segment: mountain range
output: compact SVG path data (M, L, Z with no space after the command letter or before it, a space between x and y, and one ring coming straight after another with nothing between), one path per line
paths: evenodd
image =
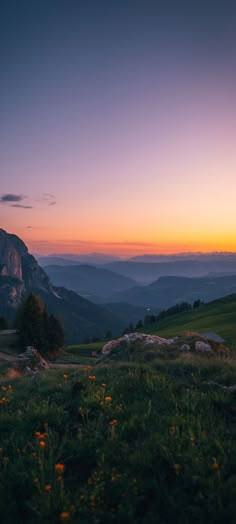
M98 301L108 299L116 293L122 292L135 286L137 282L131 278L121 275L103 267L82 264L80 265L68 265L64 266L58 265L53 265L45 266L44 269L54 285L64 286L75 291L89 300Z
M51 265L57 266L88 265L106 269L120 275L130 278L140 284L146 285L150 284L162 276L178 276L199 277L211 274L236 274L236 253L232 252L215 252L211 253L185 253L165 255L155 255L149 254L145 255L141 255L127 259L117 259L110 255L100 255L91 253L86 255L73 255L67 254L63 255L50 255L36 258L40 265L44 267Z
M117 294L113 297L113 301L124 302L138 306L142 306L150 309L156 312L170 307L178 303L186 302L191 303L199 299L204 302L208 302L216 299L236 292L236 275L217 276L213 276L199 277L195 278L187 277L169 276L161 277L158 280L147 286L138 286Z
M41 266L49 265L53 264L62 265L85 264L99 265L103 265L109 263L119 260L119 257L115 257L109 254L96 253L80 254L74 254L67 253L63 254L54 254L46 256L35 255L36 258Z
M173 260L169 260L157 262L145 262L126 260L115 261L105 265L105 268L135 280L140 284L150 284L163 276L197 277L207 276L210 273L221 273L236 274L236 254L221 255L223 256L206 255L196 259L193 253L192 259L180 258Z
M214 253L206 255L198 254L188 258L191 254L181 255L165 255L165 261L158 255L159 261L152 262L153 256L147 255L148 262L129 260L117 260L104 264L93 265L89 264L79 264L75 255L69 266L65 263L61 265L68 258L54 257L59 263L42 268L21 239L15 235L0 229L0 314L13 321L17 308L28 293L32 291L42 296L50 313L57 315L63 321L67 342L74 343L82 341L86 338L103 337L109 331L113 336L120 335L124 328L131 323L135 324L138 320L143 319L148 310L155 313L181 302L193 302L199 298L205 302L236 292L236 255L232 253ZM47 261L51 258L45 257Z
M132 279L118 274L102 267L97 268L93 266L81 266L47 266L44 268L54 285L64 286L69 288L97 303L105 303L109 302L109 308L111 308L111 303L124 303L138 307L142 307L144 316L148 309L157 312L181 302L187 302L192 303L198 299L207 302L235 292L236 290L236 274L223 273L211 273L205 276L199 276L195 277L187 276L162 276L150 284L146 285L140 285ZM176 268L176 273L181 266L179 263ZM192 265L190 264L190 273ZM128 322L130 321L127 315ZM161 266L163 270L163 264Z
M28 251L27 247L21 239L15 235L8 233L0 228L0 315L6 316L10 321L14 319L17 308L25 297L31 292L40 295L46 303L48 311L58 316L62 321L64 325L66 338L66 342L71 343L82 341L86 338L97 337L104 337L108 329L114 336L119 334L126 324L119 314L117 315L104 306L95 304L78 295L75 291L70 291L63 287L57 287L53 285L43 268L41 268L36 260Z

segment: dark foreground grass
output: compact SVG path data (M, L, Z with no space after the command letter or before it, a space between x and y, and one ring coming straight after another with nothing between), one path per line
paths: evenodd
M28 523L33 524L66 522L76 524L102 523L175 524L235 523L236 507L236 396L211 382L227 385L236 384L236 363L228 360L197 358L188 355L180 360L150 364L112 364L77 371L52 370L35 377L8 379L3 375L1 380L0 423L0 510L3 524Z

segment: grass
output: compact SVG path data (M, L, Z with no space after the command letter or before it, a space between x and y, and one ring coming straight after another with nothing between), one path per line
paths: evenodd
M94 353L101 350L103 346L106 342L104 341L100 341L98 342L97 342L86 344L71 345L66 347L66 352L70 354L78 355L78 353L80 357L91 357L93 353Z
M60 355L56 362L62 364L77 364L82 366L87 365L93 365L95 360L95 355L97 351L101 351L102 348L105 343L103 340L99 342L92 343L86 344L82 344L66 346L64 350Z
M18 345L18 338L16 333L11 333L6 335L5 332L0 330L0 352L4 352L3 353L12 355L13 354L19 352Z
M178 335L186 331L195 331L200 332L214 331L224 338L226 345L232 348L236 348L236 295L231 295L207 304L203 305L198 308L171 316L165 318L148 326L144 326L141 330L147 333L160 334L160 336L167 337Z
M21 522L32 524L67 522L73 524L148 523L175 524L235 523L236 465L236 399L234 395L214 384L228 385L236 384L236 362L231 359L214 358L210 360L201 356L186 355L169 361L157 360L153 363L112 363L75 369L50 370L34 377L19 377L10 380L3 369L0 379L1 396L0 405L0 510L6 524Z
M0 369L0 509L4 524L58 524L65 522L76 524L182 524L235 523L236 507L236 395L223 386L236 385L236 360L232 351L231 356L182 354L161 348L156 352L141 351L139 347L133 348L135 357L131 361L107 360L97 363L94 353L100 351L104 342L68 346L57 361L61 368L49 370L37 375L9 378L9 363L3 362ZM150 326L147 331L169 337L185 331L216 331L234 349L236 337L236 297L232 296L165 319Z

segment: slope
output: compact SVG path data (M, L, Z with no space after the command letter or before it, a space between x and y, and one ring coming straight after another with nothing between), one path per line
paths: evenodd
M81 295L90 298L95 296L98 298L109 298L114 293L120 292L129 289L137 284L134 279L117 274L110 270L90 265L74 265L68 266L50 265L44 267L44 269L54 285L67 287L67 288L77 292Z
M217 277L213 276L195 278L177 277L170 276L162 277L158 280L147 286L139 286L118 294L113 300L124 301L134 305L152 308L158 310L169 307L177 303L186 301L192 303L198 298L206 302L231 294L236 290L236 275L229 275L227 276L221 276Z
M196 331L202 333L212 331L216 332L224 339L226 344L234 350L236 347L236 294L233 294L203 305L198 308L187 311L171 316L165 318L148 326L145 326L141 329L146 333L150 333L157 334L164 337L169 337L177 335L187 331Z

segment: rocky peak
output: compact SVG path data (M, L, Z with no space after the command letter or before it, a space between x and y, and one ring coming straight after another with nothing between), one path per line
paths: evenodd
M23 289L27 291L33 288L42 289L46 291L52 291L52 286L48 277L43 269L38 264L35 258L29 254L28 249L22 240L14 234L10 234L0 228L0 276L5 277L11 277L19 279L23 285Z
M0 229L0 275L5 276L17 277L18 279L22 280L22 276L21 253L23 250L20 239L16 236L18 242L14 242L15 238L15 235L11 235L7 234L4 230ZM27 247L22 243L25 248L27 253ZM18 246L21 249L17 249Z

